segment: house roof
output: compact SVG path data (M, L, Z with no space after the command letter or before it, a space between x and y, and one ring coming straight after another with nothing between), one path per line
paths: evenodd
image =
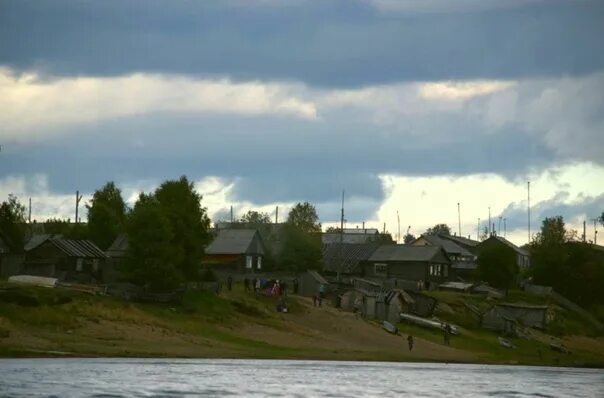
M254 238L257 234L257 230L253 229L222 229L217 231L216 237L205 250L205 254L242 254L247 252ZM258 237L260 239L259 234Z
M473 256L473 254L463 247L451 240L443 238L441 235L433 234L435 235L424 234L415 240L412 244L422 238L429 242L432 246L440 246L444 249L447 254L451 254L465 256Z
M511 242L501 236L493 235L488 239L486 240L495 239L500 242L513 249L515 252L524 256L529 256L529 252L528 251L517 246Z
M34 249L53 237L58 238L60 238L60 235L44 234L37 234L32 236L29 240L24 246L24 250L27 251Z
M87 258L104 258L106 257L105 253L92 242L88 240L80 240L58 239L52 238L50 242L70 257Z
M443 239L456 242L456 243L470 247L475 247L477 246L482 242L459 236L452 235L448 235L440 234L442 235L438 235Z
M430 261L436 257L443 249L439 246L421 246L399 245L382 245L370 256L369 261L400 261L398 262L414 261L425 262Z
M368 260L375 251L380 245L373 243L349 244L345 243L341 245L337 243L322 244L322 252L325 272L326 271L349 273L354 273L358 268L360 262Z
M348 232L347 230L342 234L339 232L329 232L323 233L321 237L323 244L338 243L338 244L342 241L343 243L352 244L361 244L373 242L377 241L380 237L378 233L371 230L367 230L360 229L359 232ZM367 233L362 232L367 231Z
M110 246L105 252L109 257L121 257L125 254L128 249L129 245L128 238L127 234L121 232L116 238Z
M329 283L326 279L317 272L313 270L307 270L308 274L319 283L322 284L328 285Z

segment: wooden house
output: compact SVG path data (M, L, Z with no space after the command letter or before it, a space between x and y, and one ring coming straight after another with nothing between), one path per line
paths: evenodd
M527 269L530 265L530 253L526 250L517 246L511 242L504 238L500 236L492 235L487 239L482 242L477 247L475 252L479 255L484 250L496 247L504 247L513 252L516 258L516 262L520 270Z
M363 265L364 277L372 279L397 279L416 282L429 288L445 281L451 280L452 276L451 269L451 262L442 248L438 246L383 245L379 247Z
M105 253L89 240L72 240L50 235L35 235L25 246L25 262L23 272L29 275L52 277L64 281L84 283L99 283L102 279L102 270L106 257Z
M443 234L437 234L431 235L425 234L411 242L411 245L416 246L438 246L442 247L451 262L451 274L452 279L471 279L474 275L475 271L477 268L477 256L460 244L453 240L448 238Z
M232 273L256 273L262 270L263 259L266 251L263 240L256 229L221 229L216 232L216 236L206 249L202 263L221 273L225 272Z

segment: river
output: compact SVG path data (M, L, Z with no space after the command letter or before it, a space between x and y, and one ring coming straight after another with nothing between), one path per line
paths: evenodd
M0 359L0 397L192 397L196 396L295 397L375 397L379 396L436 397L604 397L604 371L594 369L416 363L267 360L227 360L219 359L197 360L169 359Z

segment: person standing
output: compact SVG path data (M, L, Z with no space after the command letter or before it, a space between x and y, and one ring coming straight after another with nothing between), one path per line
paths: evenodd
M313 303L313 307L314 305L316 308L317 304L317 295L315 294L313 294L312 299Z
M409 352L410 351L412 351L414 343L414 339L412 335L409 335L407 339L408 345Z
M450 345L450 338L451 328L449 324L447 323L444 328L444 344L448 346Z
M228 291L231 291L232 289L232 283L233 281L232 276L229 275L227 278L227 287Z

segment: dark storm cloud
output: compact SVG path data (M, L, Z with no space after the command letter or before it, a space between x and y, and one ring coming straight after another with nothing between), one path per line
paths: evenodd
M462 12L432 12L428 13L380 12L365 2L339 1L298 1L288 5L265 1L263 6L245 6L246 2L118 1L86 2L64 1L4 1L0 2L0 64L19 70L36 69L62 75L117 75L144 71L181 74L228 76L235 79L292 80L323 86L358 86L395 81L494 78L516 78L586 74L604 68L604 3L600 1L566 1L528 2L525 6L466 9Z
M123 183L151 179L157 182L185 174L194 180L211 175L237 181L233 194L233 200L244 200L259 204L305 200L322 205L322 212L336 214L341 190L345 189L349 197L363 198L365 204L351 207L347 217L351 220L368 220L385 197L378 174L391 173L406 175L460 175L479 172L496 172L512 177L536 165L546 165L551 154L534 138L519 131L491 135L477 134L470 125L460 126L466 134L453 142L434 143L429 135L410 138L379 134L372 124L336 124L265 117L248 118L236 117L190 117L144 116L73 128L77 132L43 142L10 146L3 153L3 175L47 173L52 190L63 193L94 190L110 179Z

